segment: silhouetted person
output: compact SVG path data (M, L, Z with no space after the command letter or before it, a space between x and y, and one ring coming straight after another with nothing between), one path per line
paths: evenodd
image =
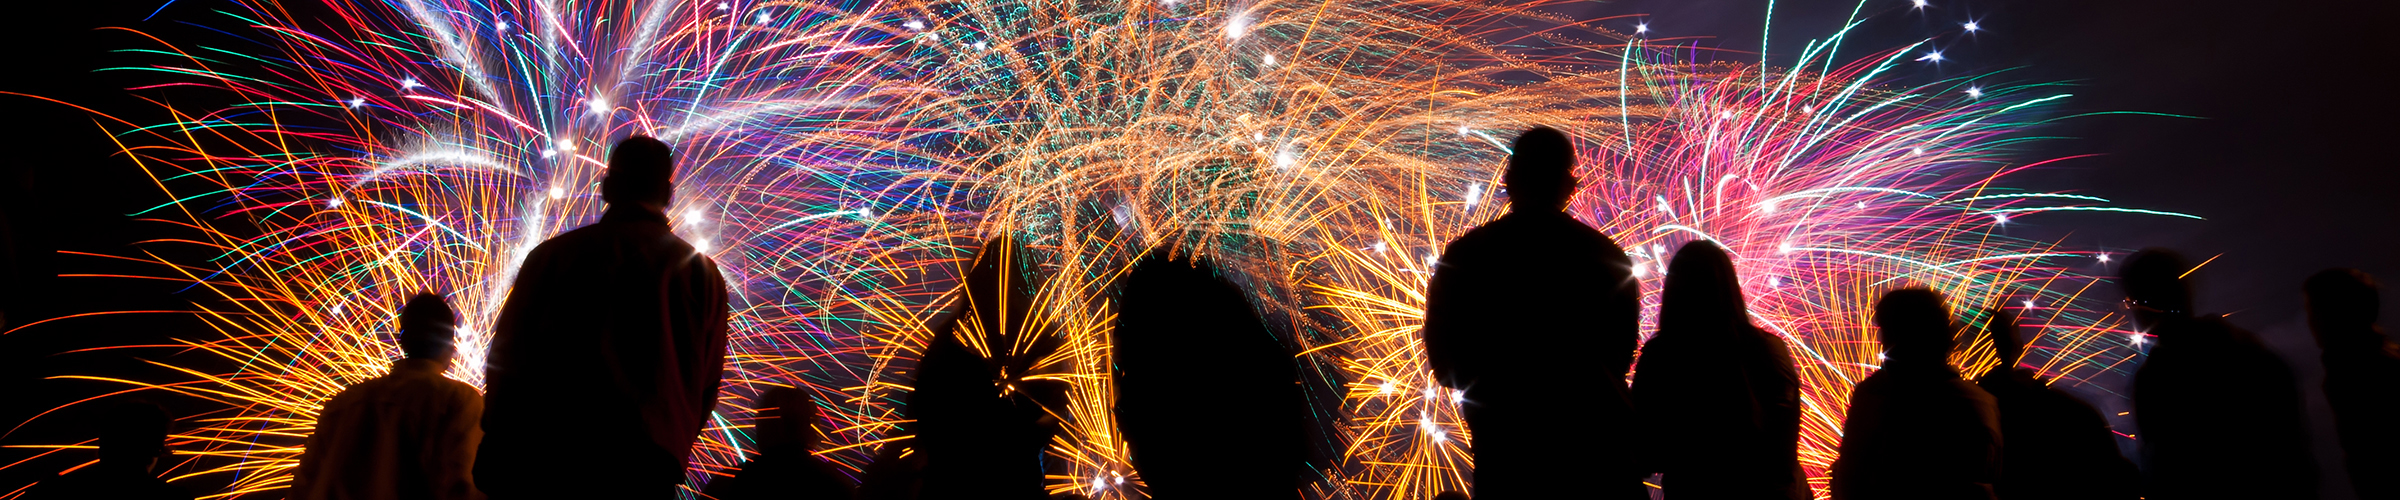
M160 457L169 454L165 444L171 419L157 406L145 403L123 403L114 406L100 419L101 431L98 440L99 461L57 478L40 481L24 498L74 498L140 500L190 500L195 497L184 489L169 485L155 471Z
M1811 493L1798 461L1800 416L1797 374L1788 347L1781 339L1759 330L1749 320L1743 292L1731 258L1714 242L1703 240L1684 244L1674 256L1665 280L1657 334L1643 346L1630 395L1644 418L1640 433L1650 437L1641 454L1647 458L1644 470L1663 473L1661 485L1666 497L1678 500L1705 499L1807 499Z
M2080 499L2103 500L2133 500L2140 497L2138 469L2120 453L2113 430L2096 409L2062 390L2051 388L2023 360L2024 348L2039 335L2022 331L2015 316L2003 309L1993 309L1986 327L2003 363L1978 380L1977 385L1997 399L2003 439L2001 477L1995 488L2000 498L2012 500Z
M705 496L719 500L752 500L775 499L808 500L850 500L854 486L849 478L824 459L812 453L823 440L821 431L814 426L820 414L813 399L799 388L776 387L766 391L757 400L759 415L755 420L754 430L757 434L757 452L741 465L733 477L717 479L710 482L704 491Z
M2193 269L2188 262L2170 251L2152 249L2136 253L2123 265L2120 282L2137 329L2157 338L2147 359L2134 375L2132 399L2147 472L2145 496L2152 500L2293 498L2315 498L2317 478L2303 428L2301 397L2289 368L2250 333L2231 326L2212 314L2204 318L2194 316L2190 290L2180 278Z
M714 262L671 233L664 211L670 202L673 157L666 144L639 135L618 143L600 190L610 207L599 222L552 238L529 252L497 321L487 366L486 433L475 470L478 487L493 497L663 498L677 493L693 443L715 404L726 351L728 323L727 286Z
M473 386L443 376L455 353L456 316L441 296L423 292L411 298L401 310L399 340L405 357L393 363L390 373L349 387L331 399L320 413L295 475L290 497L296 500L333 499L475 499L483 497L474 486L472 474L484 400Z
M1131 459L1154 497L1162 500L1293 499L1305 454L1305 403L1293 354L1269 331L1241 289L1222 278L1208 261L1171 258L1155 251L1140 260L1124 279L1114 339L1117 397L1114 410Z
M1844 426L1838 461L1831 467L1831 495L1836 500L1908 499L1913 500L1992 499L2000 471L2002 436L1996 404L1991 396L1967 381L1948 364L1947 357L1955 343L1950 310L1941 295L1929 289L1913 288L1887 292L1876 304L1873 316L1886 357L1881 368L1855 386Z
M966 277L958 306L934 323L935 340L921 358L906 409L916 438L906 442L924 456L913 487L878 484L870 492L881 496L896 490L915 489L918 497L930 500L967 499L1044 499L1042 459L1053 423L1040 407L1052 395L1063 395L1063 383L1025 379L1060 343L1037 313L1032 273L1021 266L1023 250L1007 237L988 242Z
M1463 416L1472 434L1475 497L1493 500L1577 497L1647 499L1639 467L1632 463L1632 411L1624 381L1638 340L1639 292L1626 253L1606 236L1563 212L1577 185L1573 145L1563 132L1537 127L1517 138L1504 178L1512 204L1509 214L1472 230L1447 245L1429 285L1423 334L1428 364L1439 381L1465 393Z
M2312 275L2305 284L2309 323L2322 352L2322 363L2326 372L2323 388L2335 420L2351 482L2360 499L2400 499L2400 350L2377 325L2380 304L2379 287L2369 275L2352 269L2331 269Z

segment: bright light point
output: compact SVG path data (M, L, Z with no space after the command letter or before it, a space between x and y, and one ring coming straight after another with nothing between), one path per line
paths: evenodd
M1451 401L1454 404L1463 402L1465 396L1463 391L1457 391L1452 394Z
M1238 39L1244 35L1248 27L1248 20L1237 17L1228 21L1225 28L1225 32L1228 39Z
M1636 26L1636 34L1642 34L1646 33L1648 29L1646 23L1641 23Z
M1269 66L1273 66L1277 64L1277 58L1272 54L1264 55L1262 61L1264 65Z
M1804 114L1813 114L1814 110L1813 105L1805 105L1801 108Z
M1096 477L1092 481L1092 487L1095 491L1107 488L1107 483L1104 478Z
M2033 300L2030 299L2023 301L2024 307L2029 309L2036 308L2038 304Z
M1395 384L1391 382L1386 382L1380 386L1380 393L1386 395L1393 394L1396 390Z
M506 32L509 28L509 23L503 21L499 21L495 23L495 30L501 32Z
M1121 476L1115 476L1114 479L1115 484L1122 485L1124 482L1124 477L1120 475Z
M1995 214L1994 219L1997 224L2006 224L2010 221L2006 214Z
M692 244L697 252L705 253L710 252L712 247L711 242L707 239L700 239L692 241Z
M1428 399L1438 399L1439 395L1439 387L1428 387L1425 392L1425 397ZM1432 425L1430 420L1424 420L1425 424L1429 426Z
M1470 188L1464 198L1464 203L1470 205L1477 203L1482 195L1482 187L1480 184L1470 185Z
M978 41L971 44L971 47L979 51L985 50L989 47L986 42Z
M1780 244L1778 249L1780 254L1781 253L1787 254L1795 250L1794 248L1789 242Z
M556 141L557 150L571 152L576 150L574 143L568 140L563 139Z
M2096 256L2097 260L2101 263L2109 263L2111 259L2108 254L2103 253Z
M755 17L755 22L759 24L768 24L772 22L772 18L768 13L760 12Z
M1254 141L1263 141L1265 137L1263 132L1258 132L1253 135Z
M1379 253L1386 251L1387 247L1387 243L1382 241L1377 241L1372 247L1373 250ZM1389 386L1387 382L1386 388L1388 392Z
M727 2L720 2L717 7L720 10L730 10L730 4Z
M328 208L337 208L343 205L346 202L341 198L336 197L328 199Z
M1944 59L1940 51L1931 51L1915 60L1920 61L1942 62Z
M344 311L344 304L335 304L331 310L332 315L342 315Z
M1981 30L1978 22L1971 21L1963 24L1964 30L1968 32L1975 32Z
M1438 262L1437 256L1432 254L1428 254L1425 258L1426 263L1428 267L1434 267Z
M589 100L588 105L592 113L597 114L605 114L611 109L606 99L598 98Z
M704 210L695 208L691 210L687 211L686 218L688 219L699 220L704 218L705 214Z
M548 194L551 199L562 199L566 194L563 188L554 186L548 189Z
M874 213L872 209L867 209L863 208L858 210L859 217L862 218L870 218L870 219L874 217Z
M2143 345L2146 341L2143 334L2139 333L2130 334L2130 345L2137 346Z
M1911 155L1920 155L1924 154L1922 148L1911 148Z
M1862 210L1867 208L1866 204L1862 202L1858 202L1853 205L1857 209L1862 209Z
M1632 277L1639 279L1646 278L1648 275L1648 266L1637 264L1632 267Z
M1433 432L1432 438L1436 443L1446 442L1447 438L1445 432L1437 430Z
M1769 277L1768 284L1770 288L1780 288L1782 285L1782 280L1778 277Z
M1882 353L1878 353L1878 361L1888 361L1888 354Z
M413 89L422 85L414 78L406 78L401 83L403 89Z
M1917 8L1923 8L1928 6L1928 0L1912 0L1913 6Z
M354 98L346 102L349 108L356 108L361 107L365 104L365 100L362 98Z
M1769 214L1775 213L1777 209L1777 204L1771 200L1769 201L1761 202L1758 206L1761 212Z
M1971 87L1964 92L1968 95L1973 98L1980 98L1983 92L1981 91L1979 87Z
M1463 136L1471 135L1472 130L1469 126L1465 125L1461 125L1458 129L1459 134Z
M550 158L556 156L559 152L555 149L546 149L542 151L542 156L545 158Z
M911 30L922 30L925 28L925 24L921 21L912 19L903 24L904 26Z

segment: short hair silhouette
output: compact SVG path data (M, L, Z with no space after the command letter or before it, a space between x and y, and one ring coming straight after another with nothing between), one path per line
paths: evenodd
M649 136L635 135L620 141L611 152L608 161L608 171L601 183L602 199L610 204L654 204L663 205L671 199L674 164L672 148L663 142Z
M2192 269L2187 260L2181 255L2171 250L2153 248L2142 250L2130 256L2120 270L2120 284L2130 305L2169 315L2188 315L2191 311L2191 289L2181 278Z
M1879 339L1893 357L1944 357L1951 348L1950 323L1951 312L1943 296L1933 290L1922 288L1906 288L1886 293L1875 305L1873 322L1879 327Z
M819 409L810 395L798 388L777 386L769 389L760 396L757 403L769 411L761 412L761 421L757 423L759 438L758 443L764 453L807 453L820 443L821 438L812 426L820 415Z
M1661 330L1708 332L1712 334L1731 333L1733 325L1749 321L1744 298L1731 257L1715 241L1698 240L1684 244L1673 255L1661 297L1658 322Z
M2378 285L2370 275L2355 269L2329 269L2314 274L2306 280L2304 286L2310 323L2322 329L2359 328L2371 325L2379 319L2380 295Z
M153 404L138 402L115 404L100 421L103 427L98 440L99 454L102 461L119 465L138 464L147 469L147 461L166 453L165 441L169 433L170 419L163 409Z
M2029 335L2024 332L2015 314L2002 307L1994 307L1988 310L1984 329L1988 334L1994 344L2001 365L1995 371L2002 373L2012 369L2019 363L2025 349L2039 334Z
M399 341L405 356L409 358L433 358L446 357L455 353L455 327L457 323L455 312L440 295L428 292L422 292L412 297L403 307L399 319L401 329Z
M1513 211L1554 211L1562 209L1570 198L1577 182L1573 174L1576 161L1573 141L1561 131L1547 127L1536 127L1521 134L1513 144L1503 180L1507 185Z

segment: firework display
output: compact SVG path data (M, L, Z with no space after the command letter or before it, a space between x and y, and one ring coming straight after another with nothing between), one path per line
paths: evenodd
M1470 486L1472 436L1456 412L1472 398L1432 381L1417 338L1426 282L1445 242L1508 211L1499 171L1516 130L1547 124L1577 136L1582 187L1568 210L1628 248L1652 314L1670 248L1700 238L1723 244L1739 265L1755 323L1792 344L1803 384L1802 462L1822 496L1851 387L1879 363L1868 307L1884 289L1927 284L1953 297L1967 326L2005 300L2042 334L2027 360L2060 381L2121 380L2137 340L2082 294L2098 281L2075 271L2107 254L2003 235L2010 219L2055 210L2117 210L2098 197L2011 189L2006 175L2041 163L2014 157L2044 105L2065 97L2036 86L1962 78L1916 83L1898 76L1930 56L1918 45L1837 57L1837 42L1812 42L1792 66L1688 62L1655 41L1550 13L1558 4L1383 0L1031 0L522 2L325 0L304 6L230 0L212 21L249 44L155 39L139 69L176 75L176 91L233 101L220 109L163 108L169 123L103 118L171 201L145 211L185 234L155 244L205 247L207 261L138 256L211 295L194 304L215 332L182 340L239 368L224 372L174 367L188 380L108 380L215 402L223 409L184 419L171 478L231 497L279 497L321 405L344 387L382 374L396 355L397 305L416 291L442 291L462 315L460 356L447 375L479 386L488 332L523 256L544 239L598 219L606 147L628 134L654 135L677 148L675 231L718 262L736 290L725 398L692 455L692 490L752 453L750 398L772 385L804 388L824 405L827 456L855 475L882 447L909 446L904 405L917 355L941 331L1010 366L1010 379L1063 381L1067 396L1047 411L1063 425L1044 458L1050 490L1099 498L1145 497L1111 418L1108 372L1114 283L1141 253L1157 246L1211 258L1244 288L1293 351L1324 423L1311 498L1421 498ZM1031 301L1029 324L943 327L980 242L1005 235L1022 247L1008 254ZM1955 362L1972 376L1996 365L1990 340L1965 329ZM1526 362L1550 362L1541 345L1526 345Z

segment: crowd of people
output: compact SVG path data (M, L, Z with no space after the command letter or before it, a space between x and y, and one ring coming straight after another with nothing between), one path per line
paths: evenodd
M1652 339L1640 339L1640 289L1624 249L1564 211L1577 186L1574 146L1563 132L1538 127L1517 138L1505 175L1512 210L1450 243L1430 281L1422 335L1429 370L1452 391L1463 391L1474 460L1472 492L1443 492L1437 499L1650 498L1653 492L1676 499L1807 499L1814 495L1798 454L1804 403L1790 341L1752 324L1732 255L1706 239L1683 244L1669 264ZM555 237L531 251L497 320L482 393L441 375L453 358L456 316L437 294L418 295L401 310L401 358L387 375L351 386L325 404L289 486L302 499L665 498L685 489L686 459L718 402L728 331L727 287L712 261L670 232L664 212L672 190L673 153L654 138L632 137L612 151L601 194L611 207L599 222ZM1870 312L1885 358L1852 392L1828 488L1833 499L2243 499L2316 497L2316 472L2291 371L2251 334L2193 308L2184 258L2155 248L2130 257L2119 276L2132 325L2156 341L2131 388L2141 467L2118 452L2118 435L2094 407L2054 387L2024 358L2036 339L2005 308L1962 315L1935 289L1908 286L1884 292ZM1066 387L1024 374L1059 348L1035 308L1013 240L987 244L967 277L965 301L942 317L918 364L902 421L910 440L884 445L865 469L850 473L821 457L820 403L796 388L772 388L752 400L756 442L746 461L696 492L703 498L1050 499L1040 462L1060 423L1041 408L1061 406ZM1307 476L1310 409L1290 349L1268 328L1243 291L1203 258L1160 251L1143 257L1121 281L1111 371L1121 437L1148 495L1169 499L1295 498ZM2305 280L2309 325L2323 350L2325 382L2353 487L2361 498L2400 498L2400 350L2378 329L2378 285L2357 270L2328 270ZM186 498L155 475L170 420L155 406L132 405L107 422L98 463L42 486L44 491L114 498ZM1969 381L1951 361L1961 338L1980 331L1998 345L2002 366ZM981 339L1017 349L972 349L967 331ZM1213 395L1205 411L1188 403L1195 392ZM1529 343L1555 355L1526 358ZM1205 352L1183 339L1209 336Z

